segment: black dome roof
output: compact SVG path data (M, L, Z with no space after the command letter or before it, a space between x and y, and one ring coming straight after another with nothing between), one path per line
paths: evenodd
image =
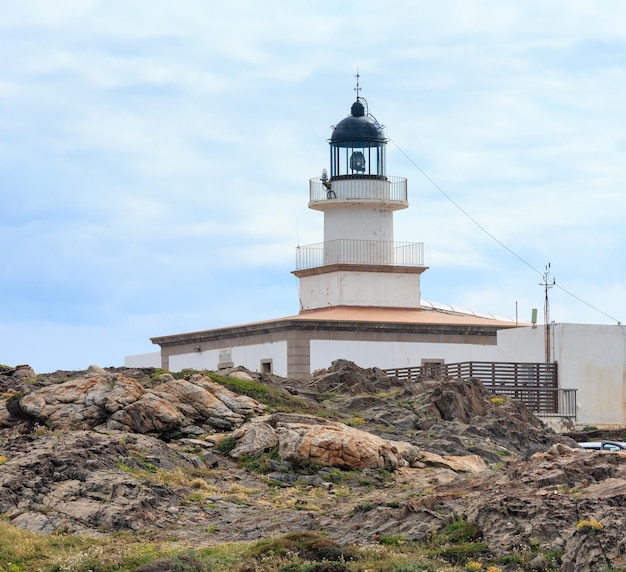
M340 143L355 143L362 146L375 146L380 143L386 141L382 125L370 116L365 114L365 108L358 99L351 107L351 116L346 117L335 126L330 141L331 144L336 144L341 147L346 146Z

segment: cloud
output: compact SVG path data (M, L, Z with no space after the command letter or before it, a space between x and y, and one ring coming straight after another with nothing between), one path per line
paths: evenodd
M63 1L53 4L34 0L2 5L0 49L11 56L0 61L0 233L5 271L0 279L0 362L29 361L44 369L121 363L125 354L151 351L150 336L242 323L296 313L295 246L322 241L323 214L308 210L308 180L327 166L330 128L348 114L354 96L356 67L371 112L388 127L388 174L408 177L410 209L395 214L395 240L424 241L428 270L422 280L424 298L510 316L516 300L521 315L543 304L538 278L549 261L558 281L613 316L622 311L626 233L623 229L626 115L621 101L626 83L623 19L626 8L617 0L599 6L585 1L530 2L513 5L490 0L398 1L385 7L374 1L297 4L281 0L271 5L242 0L217 5L196 0L184 3ZM553 290L555 320L611 321L566 294Z

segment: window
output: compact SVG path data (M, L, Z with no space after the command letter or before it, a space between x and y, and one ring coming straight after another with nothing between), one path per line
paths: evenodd
M262 359L260 363L260 369L261 373L271 374L272 372L272 359Z

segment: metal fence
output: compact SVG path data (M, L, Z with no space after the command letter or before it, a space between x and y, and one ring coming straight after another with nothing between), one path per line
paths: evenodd
M552 417L576 419L576 389L565 389L541 387L543 388L519 387L514 388L510 387L494 386L485 385L489 390L496 395L513 399L524 402L530 411L538 415L545 417Z
M563 389L558 387L558 363L552 363L462 362L453 364L429 363L422 366L390 369L384 370L388 376L417 382L427 379L455 379L478 378L488 390L497 395L522 401L534 413L547 417L576 418L576 389Z
M296 250L296 270L319 267L325 265L342 263L347 264L366 264L422 267L424 263L424 250L423 243L342 239L309 245L299 246Z
M359 199L407 202L407 179L403 177L383 177L351 176L330 181L323 181L318 177L310 179L310 201L314 202L338 199L358 200Z

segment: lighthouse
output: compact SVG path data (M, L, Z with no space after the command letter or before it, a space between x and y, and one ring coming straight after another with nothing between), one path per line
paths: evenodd
M166 370L179 371L185 368L219 370L240 365L254 371L304 379L339 358L348 359L364 367L397 368L416 366L438 368L441 364L468 361L495 361L497 353L497 330L515 327L515 322L466 313L420 301L420 278L425 269L422 243L396 241L394 235L394 213L409 207L406 178L387 175L386 147L388 142L383 127L371 113L357 83L357 96L348 115L332 127L329 143L329 163L320 176L310 179L308 208L323 213L323 241L315 244L297 246L295 275L299 286L298 314L263 321L150 338L161 349L154 361ZM127 365L147 364L145 356L138 356Z
M356 101L352 104L349 115L334 126L329 141L330 152L329 171L324 169L321 176L309 180L309 208L324 213L324 239L322 243L297 247L295 276L299 278L299 300L301 312L332 307L359 307L420 309L420 274L426 270L423 259L423 243L394 241L394 212L408 207L407 178L386 175L386 138L383 126L369 113L367 101L358 94Z

